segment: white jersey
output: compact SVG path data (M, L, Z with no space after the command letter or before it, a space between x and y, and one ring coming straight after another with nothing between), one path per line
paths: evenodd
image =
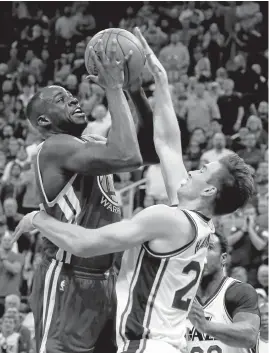
M269 349L269 345L268 341L263 340L260 336L259 338L257 348L257 353L268 353Z
M218 340L213 338L206 334L202 334L193 326L189 320L187 320L187 332L186 336L188 351L188 353L249 353L254 351L251 349L240 348L228 346ZM204 308L205 316L208 320L225 324L229 324L233 322L229 315L225 306L225 295L227 290L231 284L238 281L230 277L226 277L223 282L221 286L217 292L211 299L207 301L203 307Z
M0 352L11 353L18 353L19 347L19 342L20 334L15 332L14 333L7 337L4 337L2 333L0 333Z
M124 252L116 286L117 298L117 316L116 333L118 352L145 352L146 345L152 340L165 344L172 345L178 349L185 334L185 321L191 305L197 291L206 258L210 235L215 231L212 221L207 222L197 212L182 210L192 223L196 231L195 238L185 246L172 252L160 254L152 251L147 243Z

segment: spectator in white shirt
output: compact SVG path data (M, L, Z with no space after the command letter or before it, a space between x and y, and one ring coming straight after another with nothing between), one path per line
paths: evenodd
M226 144L226 142L225 137L223 133L216 133L213 138L212 142L213 146L213 148L205 152L201 157L201 164L211 163L212 162L217 161L226 156L233 153L231 150L225 148Z

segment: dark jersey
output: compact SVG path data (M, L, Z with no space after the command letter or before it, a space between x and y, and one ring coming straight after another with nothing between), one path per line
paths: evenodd
M74 174L69 181L55 198L54 200L48 200L46 195L49 191L44 189L39 163L39 155L43 144L40 144L36 160L36 172L37 186L39 191L41 207L50 215L63 222L81 225L86 228L98 228L121 220L121 212L118 204L114 187L112 175L100 176L87 176L79 174ZM86 268L104 271L111 267L113 260L113 255L110 254L86 259L77 257L60 249L47 239L43 238L43 248L45 256L51 259L56 259L80 268ZM50 182L52 186L55 180L52 180L58 176L53 176Z

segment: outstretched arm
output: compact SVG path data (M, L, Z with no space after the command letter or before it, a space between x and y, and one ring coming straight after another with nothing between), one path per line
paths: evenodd
M169 88L167 75L165 70L149 46L139 30L137 28L135 33L141 42L146 53L149 68L154 77L155 83L155 98L154 121L154 142L157 153L160 159L162 171L169 199L171 204L177 203L177 190L181 180L187 177L187 172L183 162L181 140L181 135L177 118L175 113Z
M158 205L142 211L131 220L125 220L96 229L86 229L80 226L61 222L51 217L43 211L37 212L33 212L25 216L16 228L13 241L16 241L23 232L31 230L35 227L47 238L60 248L70 252L76 256L85 257L90 257L122 251L158 237L163 237L167 236L169 217L163 218L165 205Z

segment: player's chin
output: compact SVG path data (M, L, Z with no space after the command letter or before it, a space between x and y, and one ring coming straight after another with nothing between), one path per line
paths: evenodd
M80 113L72 114L70 118L74 124L79 125L83 124L87 124L87 117L85 113L83 112Z

